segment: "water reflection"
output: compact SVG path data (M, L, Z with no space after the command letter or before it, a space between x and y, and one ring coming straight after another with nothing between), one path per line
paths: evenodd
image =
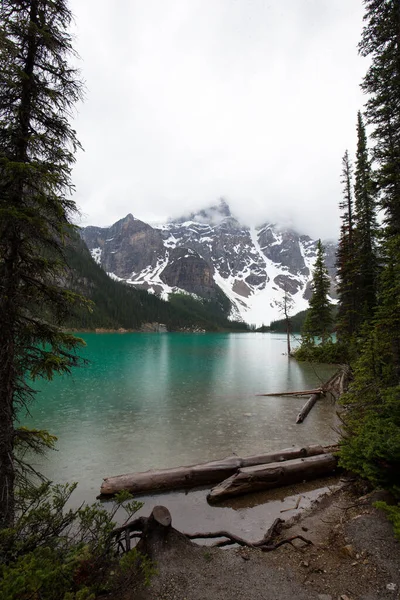
M316 387L331 374L333 368L300 364L287 357L285 336L277 334L85 334L87 358L91 361L89 367L75 371L73 377L59 377L42 389L31 409L32 416L23 420L26 425L47 429L59 437L59 452L51 454L40 468L55 481L80 481L81 495L91 499L97 494L103 477L125 472L200 462L233 454L246 455L301 444L335 442L335 411L330 402L324 400L317 404L303 425L295 425L295 419L305 399L290 397L256 397L257 393Z

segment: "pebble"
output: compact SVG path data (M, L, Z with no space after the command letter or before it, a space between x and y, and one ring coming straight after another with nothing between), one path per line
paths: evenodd
M332 596L327 594L319 594L318 596L318 600L332 600Z
M390 583L386 585L386 589L389 591L395 591L397 587L398 586L394 583Z
M308 567L309 565L310 564L306 561L303 561L299 564L304 567Z
M350 543L342 547L342 552L346 555L352 558L355 556L354 548L353 547Z

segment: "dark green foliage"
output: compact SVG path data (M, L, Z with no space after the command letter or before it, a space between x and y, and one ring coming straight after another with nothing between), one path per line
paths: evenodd
M342 160L343 170L342 170L343 200L339 205L342 212L341 217L342 221L339 244L337 254L337 271L339 304L337 326L337 331L338 339L343 341L348 342L354 334L356 330L357 314L358 313L355 268L354 235L354 214L352 187L352 168L347 149Z
M342 441L340 459L341 465L369 480L374 484L389 488L400 497L400 482L399 478L400 462L400 388L391 358L390 338L375 324L366 338L362 352L354 371L354 380L347 394L341 398L346 411L343 416L345 436Z
M247 330L246 324L228 321L227 316L230 310L230 301L221 290L217 299L213 301L197 300L188 295L172 295L169 302L163 300L147 291L136 289L124 283L112 280L92 258L86 246L76 233L70 237L66 252L66 259L70 269L66 285L88 297L93 303L90 311L79 309L65 321L65 326L75 329L91 330L97 328L116 329L121 328L139 330L144 323L155 322L166 324L168 331L202 329L210 331L238 329Z
M195 319L197 324L207 330L225 330L248 331L248 327L245 322L228 321L227 314L230 310L230 301L221 290L217 299L215 300L196 299L189 295L185 294L172 294L169 301L173 308L179 310L182 315L186 314L188 321Z
M301 311L297 313L291 317L291 322L292 332L300 333L303 327L308 312L308 308L307 310ZM286 333L286 319L278 319L280 320L271 321L270 325L267 329L273 332Z
M354 380L343 400L345 410L343 414L345 433L341 448L341 464L378 485L391 489L400 500L400 261L400 16L400 0L366 0L366 23L360 48L362 54L371 58L371 64L363 83L363 89L370 95L367 104L367 123L372 127L374 140L373 157L377 166L375 177L380 205L384 212L385 225L380 249L382 269L378 282L377 307L372 318L362 331L362 346L359 358L354 367Z
M291 320L292 329L293 333L300 333L303 327L309 309L297 313L290 318ZM285 333L286 331L286 319L279 319L281 320L271 321L270 326L265 328L266 331ZM337 305L332 305L332 326L331 333L335 330L336 325L337 313ZM262 327L256 330L261 331Z
M302 344L294 353L295 358L300 361L305 361L309 362L339 364L348 363L349 359L349 349L348 345L338 342L333 342L331 339L322 344Z
M354 251L354 260L355 280L357 299L356 330L360 331L361 327L372 318L377 298L377 286L379 269L377 251L377 232L378 228L376 217L375 185L373 178L370 158L368 152L366 134L361 112L358 112L357 129L357 149L354 190L355 206Z
M400 78L400 5L399 0L365 0L366 12L365 18L366 23L359 48L361 55L371 58L371 64L362 84L363 91L369 95L366 107L367 124L372 126L372 137L375 142L373 149L373 157L377 164L376 179L381 206L385 212L386 235L391 237L400 234L400 106L399 102Z
M117 511L123 506L129 519L143 504L130 499L129 494L121 493L117 498L111 510L104 509L99 503L74 510L65 508L76 485L54 486L47 482L35 489L17 497L17 517L12 528L0 530L0 597L4 600L22 600L32 598L44 600L91 600L105 593L117 594L133 584L140 577L146 583L155 571L150 561L135 550L118 559L110 535L115 526L113 519Z
M360 111L357 120L357 148L354 193L354 204L352 194L352 177L350 161L346 150L343 160L344 201L339 204L342 211L342 225L337 257L337 267L339 306L339 313L337 327L338 339L344 343L356 345L363 325L371 319L376 305L378 272L376 205L375 198L376 192L372 174L371 161L368 154L366 132Z
M84 302L80 297L60 285L65 273L63 241L71 228L70 219L76 207L71 198L70 174L75 151L79 144L68 122L68 118L74 104L80 98L81 88L75 71L68 66L67 59L72 50L70 35L66 32L72 18L64 0L34 0L21 2L3 0L0 5L1 36L0 43L0 317L0 486L2 493L0 504L0 528L12 522L14 509L13 493L15 480L13 456L14 422L17 408L31 400L34 393L29 384L29 377L51 378L54 372L68 373L79 361L75 353L82 340L61 331L58 327L71 311L71 306Z
M389 505L385 502L379 501L373 505L377 508L384 511L388 519L392 522L394 530L395 535L399 541L400 539L400 507L398 506Z
M263 326L253 329L257 332L262 333L266 333L272 331L270 326L269 326L261 325ZM284 327L286 327L285 319L281 321L284 323ZM284 332L284 330L280 331L278 332ZM280 320L279 323L281 322Z
M328 296L330 287L330 282L327 269L324 262L324 249L320 239L318 240L317 247L317 256L314 268L312 284L313 293L309 303L309 307L302 331L302 344L311 345L315 345L316 341L315 338L319 338L321 343L324 344L331 340L332 325L333 321L332 316L332 306Z

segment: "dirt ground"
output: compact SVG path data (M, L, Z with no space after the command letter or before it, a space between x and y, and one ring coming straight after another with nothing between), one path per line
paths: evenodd
M391 600L400 599L400 544L393 536L392 527L383 514L371 505L378 499L377 494L361 495L345 484L342 488L322 497L306 512L296 519L287 522L276 541L299 534L313 543L307 545L299 539L270 552L245 547L224 549L202 546L192 543L173 529L164 544L155 549L153 556L158 572L147 588L129 589L121 596L121 600L289 600Z

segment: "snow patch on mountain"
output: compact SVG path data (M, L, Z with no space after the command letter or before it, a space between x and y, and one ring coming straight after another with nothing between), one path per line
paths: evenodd
M90 227L82 234L94 259L114 278L157 294L166 300L171 293L196 293L208 297L216 283L230 300L232 305L231 317L259 326L282 317L281 304L286 290L292 301L292 314L306 309L311 292L310 285L316 254L316 240L268 222L258 227L243 226L232 215L226 202L221 200L220 204L153 227L129 216L106 229ZM327 263L333 283L335 275L335 243L327 244ZM172 283L189 288L176 287Z
M95 248L93 248L90 252L92 257L96 263L100 265L101 263L101 259L102 249L99 247Z

